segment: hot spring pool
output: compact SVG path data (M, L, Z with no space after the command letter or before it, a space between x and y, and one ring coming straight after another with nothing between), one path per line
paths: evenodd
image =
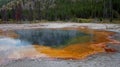
M1 57L3 61L4 60L7 58L11 59L12 58L16 59L17 58L22 58L27 57L31 58L36 57L48 57L52 58L71 59L81 59L86 57L92 54L98 53L100 52L104 52L104 48L100 46L102 46L106 44L107 42L111 42L110 41L107 37L112 34L112 33L104 31L99 31L93 30L94 33L90 33L92 32L88 29L83 30L79 29L45 29L41 28L39 29L23 29L11 30L18 36L14 37L10 37L8 35L13 35L15 34L11 34L11 33L7 35L6 32L5 34L0 36L0 54L1 52L0 59ZM7 33L9 33L8 31Z
M32 44L36 44L46 46L52 47L56 47L63 46L75 43L82 43L90 41L90 34L86 34L86 33L75 30L59 30L45 29L30 29L26 30L17 30L15 31L19 36L17 39L21 40L21 43L23 41L28 42Z

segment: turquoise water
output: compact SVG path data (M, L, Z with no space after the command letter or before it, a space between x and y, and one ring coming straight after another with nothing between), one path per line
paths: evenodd
M16 39L7 37L2 37L4 38L0 38L0 47L2 45L7 46L5 45L14 46L12 45L17 46L24 46L29 45L31 44L27 41L24 41L20 39Z

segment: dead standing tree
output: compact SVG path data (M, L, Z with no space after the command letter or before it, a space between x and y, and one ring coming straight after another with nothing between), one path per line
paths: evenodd
M20 21L22 17L22 8L20 3L19 2L16 6L15 11L15 17L16 21Z

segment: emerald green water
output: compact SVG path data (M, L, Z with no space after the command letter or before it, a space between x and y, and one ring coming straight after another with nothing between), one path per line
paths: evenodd
M90 35L76 30L59 30L45 29L30 29L26 30L16 30L15 32L20 35L18 38L19 39L22 41L26 41L31 43L32 44L42 45L46 46L55 47L65 46L70 44L79 43L89 42L90 40Z

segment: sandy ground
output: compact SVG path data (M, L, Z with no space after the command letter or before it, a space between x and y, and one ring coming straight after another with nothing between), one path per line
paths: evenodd
M113 45L112 44L108 44L108 46L113 48L117 49L117 52L113 53L101 53L94 55L92 55L87 58L83 60L64 60L46 59L42 58L30 59L26 58L17 60L9 61L7 63L0 65L0 67L120 67L120 44L118 43L117 43ZM118 33L114 35L113 38L115 38L115 39L120 41L120 24L105 24L89 23L81 23L83 24L77 23L39 23L37 24L4 24L0 25L0 29L4 30L4 31L8 30L17 29L23 29L38 28L58 28L71 27L75 27L84 26L89 28L96 29L111 31Z

